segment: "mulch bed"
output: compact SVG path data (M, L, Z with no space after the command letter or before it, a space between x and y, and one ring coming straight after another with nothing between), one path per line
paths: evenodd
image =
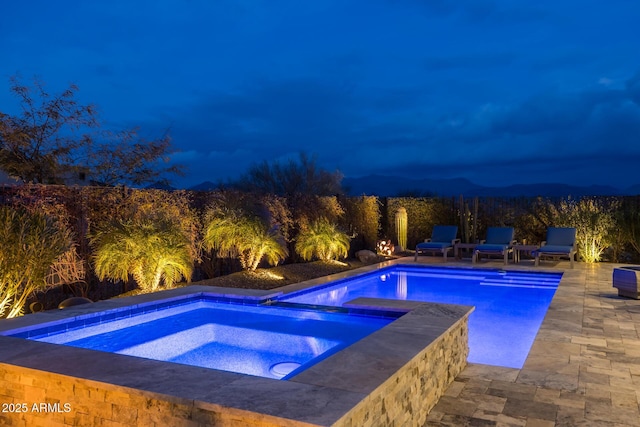
M304 263L297 263L282 265L266 269L258 269L254 272L244 271L196 282L192 282L192 284L234 288L242 288L268 290L283 286L337 273L361 267L366 265L357 260L349 260L345 262L325 262L319 261Z

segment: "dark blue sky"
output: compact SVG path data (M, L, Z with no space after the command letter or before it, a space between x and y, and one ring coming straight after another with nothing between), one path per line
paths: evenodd
M79 100L97 104L102 118L112 128L140 126L143 137L159 137L170 126L176 160L189 165L188 175L174 181L181 186L235 178L253 162L294 158L301 151L316 155L319 165L355 177L373 173L425 178L464 177L483 185L546 182L626 186L640 181L640 49L640 0L451 1L447 0L178 0L28 1L3 2L0 18L0 79L0 111L11 112L16 108L8 91L8 77L19 72L25 82L37 74L53 93L73 82L80 87Z

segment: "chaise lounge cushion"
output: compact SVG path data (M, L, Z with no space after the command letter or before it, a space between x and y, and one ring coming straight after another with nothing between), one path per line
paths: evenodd
M505 265L507 264L508 256L512 251L514 232L514 227L489 227L487 230L487 237L485 242L476 246L472 256L472 262L475 263L479 260L479 255L482 254L495 255L499 254L503 256Z
M547 239L537 251L535 251L535 261L534 265L538 266L541 255L564 255L569 257L571 266L572 269L574 265L574 259L577 252L576 247L576 228L570 227L549 227L547 230Z
M419 250L432 249L441 249L445 248L450 247L452 246L451 242L437 242L433 241L435 242L426 242L420 243L415 247Z
M486 241L475 248L475 252L499 252L501 253L511 247L514 234L514 228L510 227L489 227L487 231L487 236Z
M475 250L481 252L501 252L507 249L511 245L507 244L481 244L476 246Z
M455 243L460 241L456 238L458 226L449 226L435 225L433 228L431 237L423 242L416 245L414 260L416 261L419 254L427 252L442 252L445 262L446 260L448 251L453 249Z
M569 254L572 250L573 252L573 246L548 245L543 245L538 251L542 253L548 253Z

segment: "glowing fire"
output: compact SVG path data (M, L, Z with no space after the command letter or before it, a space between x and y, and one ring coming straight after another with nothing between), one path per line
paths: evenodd
M381 240L377 242L376 246L376 250L379 255L387 256L391 256L393 254L394 250L394 246L391 240Z

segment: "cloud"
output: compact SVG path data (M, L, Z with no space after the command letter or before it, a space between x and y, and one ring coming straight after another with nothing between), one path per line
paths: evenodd
M181 125L181 131L200 134L202 138L222 146L240 143L255 145L254 149L261 150L261 144L278 143L280 151L288 151L293 147L315 143L325 143L335 137L337 131L347 128L354 118L352 97L349 90L318 81L306 80L282 80L280 81L261 81L246 87L223 93L209 93L202 97L197 104L183 107L177 120Z
M464 55L432 57L425 60L425 65L428 71L440 71L447 72L453 69L462 70L467 73L472 72L477 69L498 68L508 67L517 61L518 57L515 53L509 52L496 52L478 53L473 52Z
M398 4L413 8L426 14L440 17L461 19L469 23L485 23L518 25L524 23L536 22L546 18L548 14L543 7L532 4L515 3L511 1L485 0L462 0L454 2L446 0L386 0L394 6Z
M411 177L450 178L466 176L487 184L496 185L518 182L569 182L575 184L608 183L616 186L623 182L632 184L629 174L640 158L640 145L636 142L640 131L640 108L631 101L633 94L631 83L628 91L601 89L568 94L552 92L538 94L513 105L485 105L464 114L444 114L430 122L404 130L397 128L380 126L371 132L372 143L364 143L358 154L359 165L348 165L344 174L366 175L368 171Z
M176 119L174 141L198 153L199 168L213 176L239 176L251 163L287 158L301 151L317 154L320 165L330 170L339 169L347 175L355 176L373 173L398 173L405 176L456 177L463 173L499 177L498 182L509 177L523 179L542 173L560 182L562 174L594 180L587 170L593 170L599 162L611 170L600 180L620 179L621 173L611 165L614 157L635 158L640 154L640 148L634 139L640 132L640 108L632 101L636 82L631 80L626 90L599 88L571 93L550 91L536 94L512 104L489 103L464 111L446 110L436 114L422 113L421 94L395 89L372 94L357 86L349 89L319 81L283 80L268 81L223 93L210 93L189 109L181 110Z
M598 84L602 85L607 87L612 85L613 83L614 85L614 80L606 77L600 77L602 78L598 79Z
M626 82L626 88L629 94L631 99L640 107L640 71L639 71Z

